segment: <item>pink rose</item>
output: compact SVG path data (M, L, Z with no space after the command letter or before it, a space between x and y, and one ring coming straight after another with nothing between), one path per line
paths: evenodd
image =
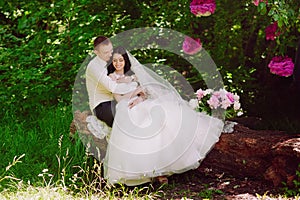
M187 54L191 55L195 54L201 50L202 49L202 45L200 40L199 38L195 39L194 39L190 37L185 37L185 39L182 46L183 51Z
M207 102L209 104L210 108L214 109L218 109L217 108L219 105L219 98L216 96L214 95L213 94Z
M268 0L253 0L253 4L256 6L258 6L260 2L264 2L264 3L268 4Z
M216 8L216 5L215 0L193 0L190 4L190 9L192 13L198 17L204 16L208 16L214 13Z
M272 59L268 65L269 69L270 67L270 72L277 75L287 77L292 75L293 73L294 68L294 64L292 61L292 59L286 56L284 57L280 56L276 56L272 58Z
M278 25L277 21L273 23L266 27L265 32L266 36L266 40L274 40L278 35L279 37L280 33L278 30Z

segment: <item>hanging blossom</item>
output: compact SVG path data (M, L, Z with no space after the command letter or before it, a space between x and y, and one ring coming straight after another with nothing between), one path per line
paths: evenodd
M215 0L193 0L190 4L190 9L192 13L198 17L204 16L208 16L214 13L216 8L216 5Z
M253 4L256 6L258 6L260 2L264 2L264 3L268 4L268 0L253 0Z
M185 53L191 55L195 54L201 50L202 48L202 44L199 38L194 39L190 37L187 37L186 35L184 42L183 40L182 48Z
M274 40L278 35L279 37L280 33L278 29L278 25L277 21L273 23L266 27L265 32L266 36L266 40Z
M294 64L292 61L292 59L286 56L285 57L281 56L274 56L268 65L269 69L270 67L270 72L277 75L287 77L292 75L293 73L294 68Z

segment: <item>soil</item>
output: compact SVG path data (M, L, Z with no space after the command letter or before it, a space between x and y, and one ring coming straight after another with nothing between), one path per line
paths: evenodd
M168 185L164 185L162 186L157 183L153 186L157 188L161 186L161 190L163 194L161 199L183 199L184 197L187 199L228 199L259 199L259 197L264 197L264 195L268 195L268 199L277 199L282 194L282 190L279 188L274 188L274 186L261 180L255 180L250 178L244 177L235 177L234 175L228 174L212 169L205 168L200 166L198 169L189 171L185 173L170 176Z

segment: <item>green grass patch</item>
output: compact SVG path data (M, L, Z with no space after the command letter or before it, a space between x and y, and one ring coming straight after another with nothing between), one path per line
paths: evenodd
M73 117L70 106L59 106L55 107L42 107L38 108L28 115L24 116L16 115L13 110L7 111L2 119L0 128L1 134L0 138L3 142L0 148L0 156L2 161L0 164L0 199L8 199L15 198L30 199L37 197L55 199L83 199L81 198L94 199L153 199L160 196L160 192L151 186L127 187L122 185L109 186L101 175L102 168L100 163L86 151L84 146L76 133L75 138L69 138L69 127Z
M40 107L25 116L20 115L12 109L5 112L2 119L0 119L0 139L2 142L0 148L0 155L1 159L0 166L0 199L33 199L37 198L42 199L46 198L49 199L160 199L164 197L164 190L175 190L179 185L175 183L170 184L166 187L161 187L155 188L150 184L133 187L127 187L123 185L108 185L102 176L102 167L100 163L86 151L84 146L76 134L74 139L69 139L69 127L73 117L70 106L59 105L55 107ZM177 195L185 197L190 196L195 196L203 198L212 198L213 195L222 193L218 190L206 189L190 195L188 190L176 190Z
M79 139L74 144L69 138L69 126L72 119L72 113L70 107L62 106L57 107L40 107L28 116L20 116L16 117L12 112L6 112L3 119L1 121L0 132L1 130L0 139L3 142L0 148L0 154L2 162L0 164L0 174L3 173L6 167L14 158L23 155L22 162L10 168L10 169L7 173L9 175L22 180L26 182L30 182L34 185L40 185L42 179L38 176L45 168L54 175L53 181L57 181L61 178L60 174L63 166L65 169L65 174L71 174L74 170L72 166L78 165L83 162L85 155L84 148ZM3 189L4 182L1 183L1 189Z

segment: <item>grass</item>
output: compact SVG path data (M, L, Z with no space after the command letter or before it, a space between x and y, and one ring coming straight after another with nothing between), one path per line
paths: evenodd
M112 186L107 185L101 175L101 166L98 161L88 154L79 138L70 140L69 135L69 126L73 118L71 108L66 106L59 106L57 107L40 107L28 116L15 116L12 111L7 111L0 122L0 140L4 142L0 145L0 155L1 159L0 166L0 199L59 199L80 199L84 198L91 199L116 199L122 197L122 199L153 199L157 197L160 192L150 187L139 187L129 188L122 185Z
M61 105L56 107L37 107L30 115L22 116L16 115L13 109L5 112L0 122L0 139L2 142L0 148L0 157L2 162L0 162L0 199L159 199L164 197L164 190L179 187L174 183L163 187L155 188L150 184L145 186L129 187L122 185L108 186L101 175L101 164L94 158L87 153L80 139L76 137L71 141L69 137L69 126L73 118L70 106L65 106ZM212 198L213 195L222 191L214 191L208 189L201 191L194 195L203 198ZM178 193L184 199L190 197L189 191L181 190Z
M7 112L1 122L0 132L1 130L0 140L4 142L1 147L0 153L2 160L0 164L0 169L5 168L8 163L16 156L24 155L22 162L10 169L9 173L15 177L22 179L26 182L29 181L34 183L38 183L40 179L38 176L42 171L44 169L48 169L52 172L57 172L59 165L57 157L61 158L64 153L68 150L68 154L72 157L69 164L73 165L77 165L83 161L84 155L84 148L80 143L72 144L68 137L68 126L72 118L70 110L66 107L61 107L57 108L49 108L45 109L41 108L33 114L22 120L13 115L9 114L11 112ZM73 171L69 166L67 169L67 173ZM59 178L59 174L55 174L57 178Z

